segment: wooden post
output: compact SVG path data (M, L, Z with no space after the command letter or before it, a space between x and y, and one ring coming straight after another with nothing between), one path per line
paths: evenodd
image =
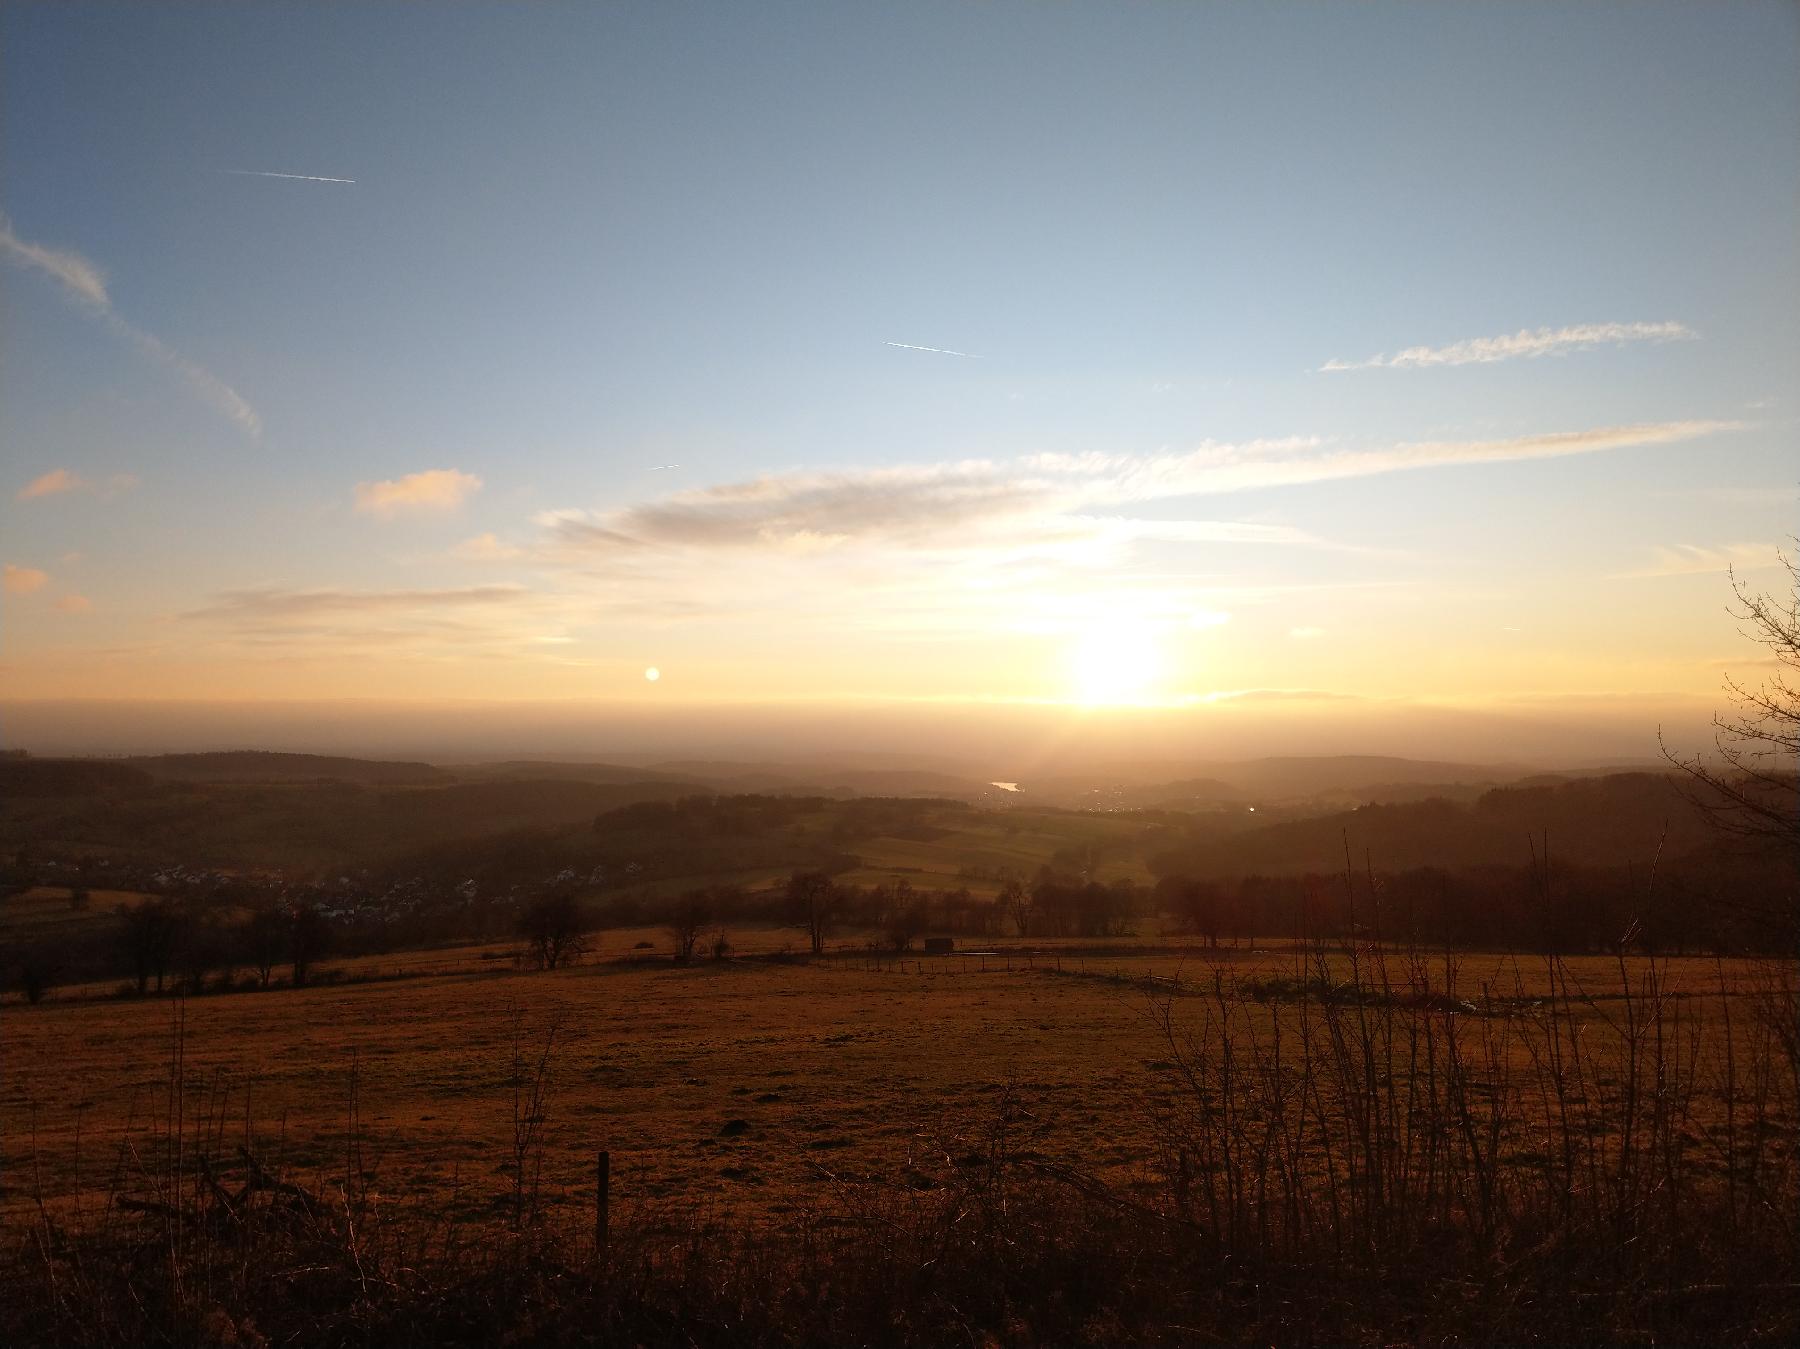
M602 1150L597 1153L596 1182L596 1212L595 1217L597 1249L603 1252L608 1248L610 1235L610 1151Z

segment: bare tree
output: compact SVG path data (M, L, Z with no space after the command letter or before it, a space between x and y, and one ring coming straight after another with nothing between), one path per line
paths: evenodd
M178 987L188 994L197 996L204 993L212 976L225 969L228 953L213 917L197 905L191 905L181 927L176 963L180 978Z
M687 893L676 900L671 910L667 926L673 942L675 964L686 964L691 960L702 930L711 920L711 907L706 890L695 890Z
M274 967L280 963L288 945L288 917L282 910L272 905L263 905L256 908L239 932L239 943L242 956L254 971L260 988L268 989Z
M291 911L288 927L288 953L291 965L293 987L297 988L305 986L313 964L327 953L332 933L329 921L317 907L311 904L300 904Z
M1785 596L1752 592L1733 570L1730 577L1736 603L1729 608L1745 635L1768 650L1776 671L1763 683L1754 686L1727 674L1725 688L1734 709L1713 716L1715 756L1683 755L1663 744L1664 757L1689 778L1689 798L1721 828L1736 835L1772 844L1800 860L1800 554L1779 556L1789 578Z
M10 972L29 1005L37 1005L60 981L62 970L52 950L43 944L32 944L18 948L16 961L8 962L0 956L0 963L10 963L13 967Z
M826 938L840 902L840 895L830 876L824 872L816 871L795 871L790 877L787 887L787 900L792 920L807 931L812 955L822 955Z
M178 948L183 917L170 900L160 898L146 901L134 907L121 905L118 910L121 921L120 934L127 961L135 976L139 995L146 993L150 979L154 976L157 993L162 992L165 976Z
M1222 896L1219 886L1213 882L1181 876L1163 877L1156 887L1156 896L1164 911L1178 918L1187 930L1206 939L1209 949L1218 949Z
M519 932L526 939L528 953L537 969L553 970L577 957L586 949L584 914L571 893L559 892L543 896L532 902L520 919Z
M1004 881L998 897L998 902L1013 922L1020 937L1027 937L1032 913L1032 900L1030 892L1020 878L1009 874Z

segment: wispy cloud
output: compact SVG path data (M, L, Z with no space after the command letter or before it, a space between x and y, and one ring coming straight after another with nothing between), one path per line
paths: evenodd
M77 253L28 242L18 237L5 217L0 215L0 251L16 264L35 269L55 280L75 298L88 305L103 310L111 308L104 274L98 266Z
M544 594L517 584L441 588L383 589L257 587L221 592L202 606L175 615L183 648L210 645L249 657L314 662L351 658L454 663L475 660L540 659L548 636L563 636L571 625L591 622L600 606L565 595Z
M1755 487L1695 487L1661 490L1652 493L1655 497L1687 501L1702 500L1733 506L1793 505L1800 501L1800 482L1783 486Z
M1400 369L1489 363L1519 359L1531 359L1606 345L1617 346L1635 342L1663 342L1698 338L1696 332L1680 322L1652 322L1588 324L1520 331L1513 334L1469 339L1438 347L1416 346L1358 361L1330 359L1319 369L1325 373L1381 368Z
M1778 566L1780 561L1777 545L1737 543L1710 547L1691 545L1658 546L1654 550L1654 561L1646 567L1614 574L1611 579L1648 579L1673 576L1722 573L1728 570L1752 570Z
M30 594L42 588L49 580L49 574L39 569L6 562L0 584L6 594L19 595Z
M1038 456L1027 463L1075 479L1087 479L1117 500L1140 500L1283 487L1425 469L1546 459L1681 442L1749 428L1750 423L1720 420L1695 420L1595 428L1486 440L1402 442L1373 448L1337 448L1318 438L1238 444L1207 443L1187 453L1141 456L1095 454Z
M960 351L907 343L894 342L888 341L883 344L895 348L934 354L940 354L967 359L984 359L981 356Z
M143 353L173 371L200 400L237 425L253 439L260 439L263 429L259 414L235 389L202 366L176 351L151 334L142 331L112 313L108 313L106 321L109 328L133 344Z
M253 407L227 383L151 334L138 328L119 315L112 305L101 269L73 251L54 249L20 239L4 216L0 216L0 254L19 265L34 269L54 279L77 303L98 313L106 328L174 372L200 399L238 425L255 440L261 437L261 420Z
M66 469L58 468L42 474L16 493L16 499L21 501L38 499L80 490L87 485L83 478Z
M1194 696L1191 701L1207 703L1331 702L1360 701L1359 696L1342 692L1305 688L1255 688L1238 690L1222 690Z
M1499 440L1406 442L1372 448L1338 448L1318 438L1204 444L1188 452L1151 455L1089 454L1039 455L1008 463L983 460L769 476L675 493L655 501L597 515L580 511L545 512L537 518L556 542L580 548L755 548L811 551L853 543L972 542L994 532L1065 541L1108 535L1196 542L1328 546L1317 538L1284 526L1213 520L1127 520L1088 514L1097 508L1454 466L1527 461L1673 443L1744 428L1744 422L1686 421L1547 433Z
M88 597L78 594L72 593L60 597L55 603L55 608L59 611L65 613L85 613L92 609L92 602Z
M1417 583L1348 573L1286 585L1295 568L1270 553L1336 549L1350 556L1393 557L1405 554L1329 538L1268 516L1236 520L1218 504L1231 493L1398 472L1529 461L1678 442L1736 429L1737 423L1691 421L1553 432L1513 438L1367 445L1307 437L1201 445L1183 452L1035 456L782 473L671 492L613 509L544 511L535 517L542 535L526 549L533 565L554 573L597 614L631 603L647 618L674 614L682 601L701 594L715 607L714 622L757 626L820 623L885 639L981 637L999 632L1052 641L1121 613L1150 630L1188 633L1193 615L1282 602L1291 591L1315 605L1321 588Z
M451 468L427 470L388 480L362 482L355 486L355 503L357 511L383 518L389 518L406 513L452 512L483 485L478 476Z
M1255 522L1207 520L1153 520L1111 516L1070 516L1068 521L1074 526L1115 533L1121 537L1151 541L1186 543L1224 543L1331 548L1339 546L1293 526Z
M67 469L58 468L44 473L14 494L17 500L24 501L76 493L97 493L106 498L137 488L140 481L135 475L124 473L114 474L98 481L89 480Z
M518 559L524 556L525 549L503 542L491 531L464 540L452 550L453 555L461 559L475 561L501 561Z
M357 180L346 178L264 171L233 169L219 170L220 173L241 176L254 176L266 178L337 184L354 184Z
M185 620L238 622L317 617L323 615L398 613L515 604L530 596L525 588L513 585L489 585L462 588L365 591L334 589L295 590L266 587L222 592L214 603L179 615Z

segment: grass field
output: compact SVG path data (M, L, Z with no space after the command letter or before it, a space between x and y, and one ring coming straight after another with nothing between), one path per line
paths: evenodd
M71 892L66 886L36 886L0 901L0 935L23 942L60 938L108 924L120 907L134 907L149 897L133 891L99 889L89 890L86 906L76 907L71 901Z
M1155 1187L1156 1117L1175 1086L1158 1008L1166 1004L1178 1029L1211 1013L1217 989L1255 1018L1293 998L1309 974L1305 953L1284 947L1209 952L1152 944L994 943L992 956L873 958L850 951L815 963L745 958L679 968L637 943L667 941L650 929L605 933L588 964L548 974L517 971L509 947L471 947L343 962L356 983L185 1000L58 1000L5 1008L6 1073L0 1108L6 1159L0 1213L38 1203L101 1205L108 1190L129 1189L169 1128L171 1078L180 1066L180 1114L324 1183L342 1175L348 1137L356 1131L371 1185L394 1201L478 1212L512 1194L515 1053L533 1062L548 1045L542 1176L549 1205L576 1211L591 1202L593 1155L610 1151L619 1202L673 1200L761 1217L793 1212L844 1176L904 1182L909 1158L974 1130L1000 1090L1010 1087L1024 1111L1023 1147L1127 1189ZM1730 1008L1740 1035L1751 1021L1746 1001L1770 973L1764 964L1693 959L1658 962L1660 996L1685 1019L1706 1061L1721 1060ZM1466 954L1455 959L1457 996L1525 1015L1552 995L1542 960ZM1594 957L1566 963L1565 1001L1590 1037L1605 1037L1619 1012L1619 966ZM779 952L795 935L783 928L734 933L739 952ZM1332 981L1350 977L1345 955L1327 957ZM1649 966L1633 959L1626 977L1641 981Z

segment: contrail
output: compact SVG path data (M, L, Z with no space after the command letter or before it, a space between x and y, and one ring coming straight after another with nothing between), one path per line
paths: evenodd
M680 464L663 464L665 465L651 466L646 471L661 471L671 469L679 468Z
M889 341L883 344L897 348L939 354L943 354L970 359L984 359L978 355L952 350L912 344L893 342Z
M293 174L264 171L240 170L221 170L222 173L244 176L258 176L270 178L328 183L355 184L357 180L345 178Z

